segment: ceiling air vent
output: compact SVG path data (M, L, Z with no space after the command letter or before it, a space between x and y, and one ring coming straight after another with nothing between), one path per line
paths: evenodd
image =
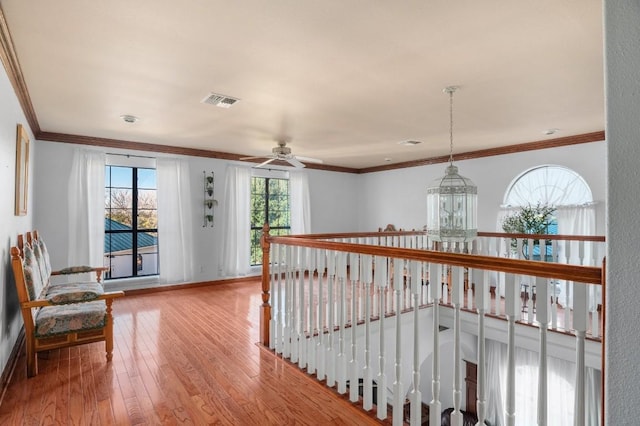
M228 108L238 101L239 99L224 95L212 93L205 97L202 101L202 103L210 104L219 107L224 108Z

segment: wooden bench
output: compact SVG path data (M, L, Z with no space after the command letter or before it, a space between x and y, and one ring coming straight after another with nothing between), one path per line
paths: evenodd
M18 238L18 245L10 248L13 272L25 328L27 364L27 377L34 377L37 373L37 353L60 348L95 342L104 341L107 361L112 360L113 350L113 329L112 306L113 299L124 296L122 291L105 293L101 282L101 274L108 268L100 267L94 268L85 266L66 268L60 271L52 271L46 246L35 231L26 235L26 242L21 234ZM77 282L55 284L49 279L53 275L70 275L82 272L95 272L97 281Z

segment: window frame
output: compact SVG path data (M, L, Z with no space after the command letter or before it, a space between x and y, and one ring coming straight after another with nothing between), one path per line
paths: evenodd
M249 261L251 267L257 267L262 265L262 256L259 256L260 262L255 264L253 260L255 252L261 252L260 241L264 224L253 224L251 218L253 214L253 183L254 179L260 179L264 180L264 192L262 195L265 201L263 207L264 210L263 215L266 221L269 221L270 213L269 209L270 195L270 182L273 180L286 181L287 190L286 194L288 211L288 218L287 225L273 225L269 222L270 231L270 235L290 235L291 231L291 185L289 177L280 175L275 176L265 175L252 175L250 179L250 215L249 232L250 236L249 247L250 252Z
M111 219L112 206L106 202L112 198L110 192L114 189L131 190L131 225L123 224L131 229L108 229L105 225L104 234L105 241L115 234L131 234L131 260L130 271L131 275L113 277L110 269L104 276L105 281L137 279L147 277L155 277L159 275L159 268L160 252L158 234L158 222L155 228L139 228L139 198L140 191L155 191L155 209L145 208L141 210L155 210L156 220L158 211L157 200L157 173L155 162L151 163L147 161L140 164L134 164L109 161L105 164L105 177L109 176L105 181L105 219ZM112 167L131 169L131 186L114 186L110 173ZM155 253L144 253L139 250L145 247L138 247L139 237L141 233L155 234ZM141 169L154 171L155 188L149 188L139 185L138 173ZM144 274L140 273L145 269L143 267L140 271L139 266L144 264L144 261L140 262L140 256L144 257L144 254L154 254L156 258L156 267L155 272ZM105 266L111 267L111 259L116 256L104 252Z

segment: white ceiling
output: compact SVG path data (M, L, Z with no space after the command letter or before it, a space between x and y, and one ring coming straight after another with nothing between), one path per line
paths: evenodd
M268 154L279 136L288 136L294 154L321 159L328 165L362 168L446 155L449 151L449 98L441 89L452 84L461 86L454 98L454 152L465 152L604 130L602 7L601 0L475 1L413 0L397 2L378 0L306 1L296 0L194 0L181 2L165 0L56 1L0 0L41 131L254 155ZM241 99L228 110L199 102L212 91ZM126 113L141 119L129 125L119 118ZM397 144L407 139L424 142L414 147ZM560 129L554 136L542 134L549 128Z

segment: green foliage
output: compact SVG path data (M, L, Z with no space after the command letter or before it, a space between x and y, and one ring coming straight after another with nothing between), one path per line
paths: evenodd
M290 230L290 214L289 181L286 179L253 177L251 180L250 221L251 230L250 259L251 265L258 265L262 263L262 249L260 245L260 240L262 233L262 228L265 222L269 223L271 235L288 235Z
M535 207L530 205L523 207L517 212L504 218L502 225L503 231L507 233L524 234L548 234L549 225L555 220L554 215L556 208L538 203ZM529 259L528 241L525 240L522 247L524 258ZM546 253L546 246L552 242L550 240L546 240L542 248L537 249L542 253ZM513 252L517 250L517 239L512 239L510 244ZM540 240L534 238L533 243L534 247L540 246Z
M550 206L538 204L534 206L529 205L521 208L519 211L512 215L507 216L503 221L502 226L504 232L510 233L533 234L546 234L548 230L548 226L553 222L556 209Z

